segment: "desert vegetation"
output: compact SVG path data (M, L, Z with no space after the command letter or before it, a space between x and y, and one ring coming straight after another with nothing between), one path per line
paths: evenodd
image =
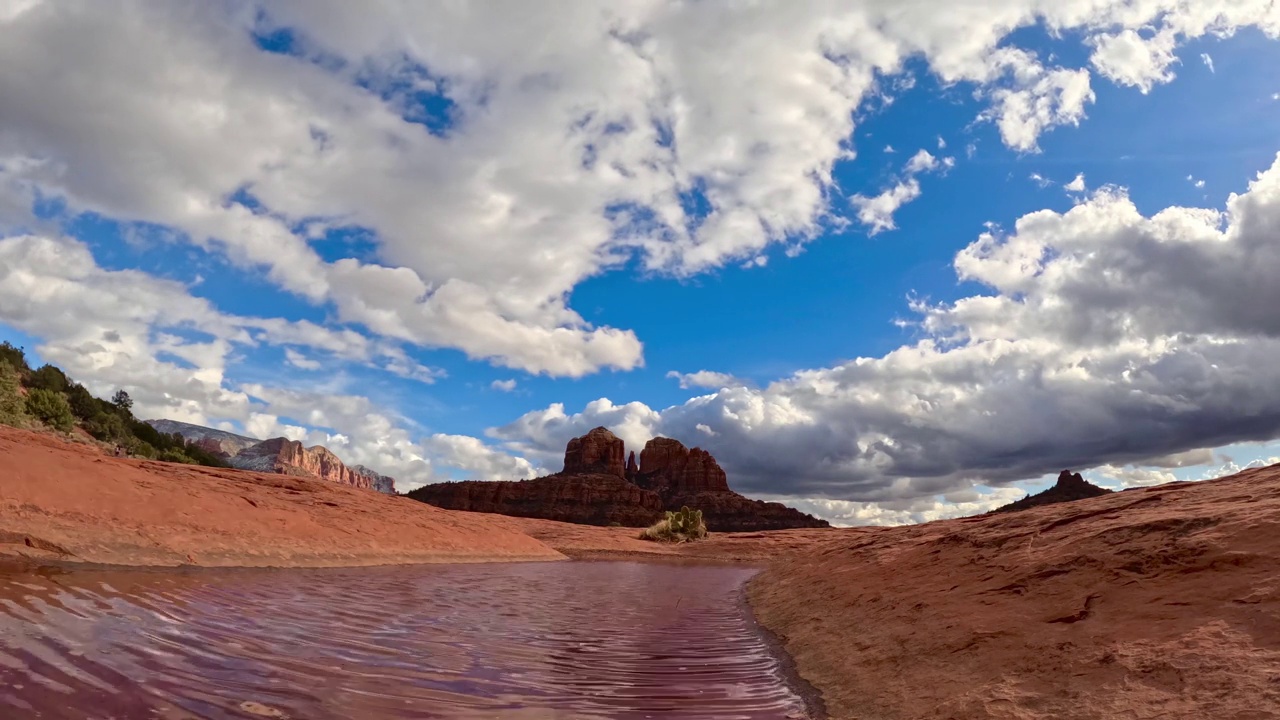
M227 462L175 434L162 433L132 415L132 400L126 391L118 390L109 401L94 397L87 388L67 377L60 368L49 364L33 369L28 364L23 349L6 342L0 344L0 424L29 428L42 427L69 434L79 429L101 442L113 445L135 456L174 462L226 467Z
M663 519L643 530L640 535L641 539L654 541L679 543L705 539L708 534L701 510L692 510L685 505L678 511L667 511Z

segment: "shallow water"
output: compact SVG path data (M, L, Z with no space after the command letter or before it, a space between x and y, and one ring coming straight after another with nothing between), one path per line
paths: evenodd
M0 719L289 717L295 720L403 718L780 718L801 716L803 704L781 679L780 668L739 603L740 586L754 571L738 568L615 562L562 562L327 570L229 571L83 571L43 575L0 575Z

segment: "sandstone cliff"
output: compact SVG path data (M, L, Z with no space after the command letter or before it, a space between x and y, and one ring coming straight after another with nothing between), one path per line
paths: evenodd
M363 466L348 466L324 446L304 447L301 443L281 437L263 441L220 430L169 420L147 420L149 424L161 432L180 435L186 440L195 442L204 449L227 460L233 467L252 471L311 477L364 489L372 489L389 494L395 494L394 478L379 474Z
M233 467L260 472L272 472L281 474L314 476L329 481L364 489L372 489L372 479L348 467L330 451L322 446L304 447L302 443L284 438L274 438L260 443L244 450L229 460Z
M660 518L663 510L675 510L684 505L702 510L709 531L718 532L830 527L828 523L783 505L749 499L729 489L726 473L706 450L688 448L675 439L652 438L641 451L638 465L633 451L628 458L623 441L601 426L567 442L563 472L526 481L440 483L409 492L408 496L447 509L477 511L599 525L614 523L644 527Z
M625 478L625 450L623 441L604 427L598 427L581 437L570 440L566 448L564 460L564 474L599 473Z
M562 474L529 480L519 481L468 481L427 485L407 493L408 497L446 509L493 513L595 525L619 524L629 526L646 526L661 517L664 502L657 494L643 489L615 475L603 473Z

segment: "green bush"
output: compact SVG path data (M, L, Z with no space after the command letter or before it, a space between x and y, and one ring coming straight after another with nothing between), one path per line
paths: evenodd
M85 428L94 438L107 442L114 442L126 439L128 435L124 421L115 413L99 411L85 422Z
M703 539L708 535L701 510L692 510L685 505L678 511L667 511L664 519L645 529L640 535L640 539L664 542L672 542L679 543Z
M21 375L29 371L29 367L26 362L24 350L6 341L0 343L0 362L7 363L10 367Z
M63 432L70 432L74 427L75 419L65 395L41 388L30 389L25 402L27 412L48 426Z
M47 364L31 372L24 384L30 389L43 389L59 393L65 393L70 383L64 373L55 366Z
M99 401L83 386L77 383L71 383L66 390L68 401L74 415L82 421L88 421L97 415L99 411Z
M158 459L162 461L169 462L191 464L196 464L194 460L181 451L173 448L169 448L159 452Z
M25 402L19 391L20 383L18 371L6 360L0 357L0 424L15 425L22 425L26 418Z

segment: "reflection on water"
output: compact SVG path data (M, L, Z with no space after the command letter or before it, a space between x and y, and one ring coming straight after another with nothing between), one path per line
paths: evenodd
M779 669L738 604L739 589L752 570L636 563L563 562L328 570L198 572L78 571L66 574L0 576L0 718L84 719L289 717L295 720L406 718L799 718L803 704L780 680Z

